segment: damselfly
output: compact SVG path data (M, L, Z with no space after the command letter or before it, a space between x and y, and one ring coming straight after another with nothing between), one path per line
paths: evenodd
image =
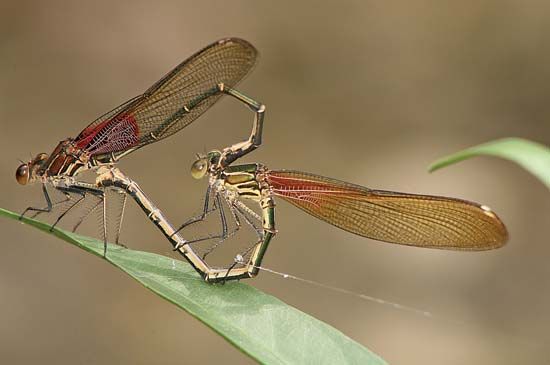
M131 181L114 167L120 158L142 147L170 136L188 125L214 104L224 94L230 95L252 108L255 113L255 123L250 138L227 156L229 160L237 158L250 151L261 143L261 131L264 108L253 103L246 97L232 88L252 70L257 58L257 50L249 43L241 39L227 38L211 44L184 61L151 87L143 94L133 98L92 122L75 138L68 138L60 142L50 155L42 153L17 168L16 180L23 185L37 181L41 182L46 204L44 208L28 207L21 216L32 210L35 216L44 212L51 212L53 207L71 200L71 193L78 197L53 223L52 228L70 211L76 207L89 195L100 197L98 204L103 204L103 236L106 251L107 236L105 218L106 210L105 187L122 185L106 176L114 176L126 182ZM89 183L76 179L86 169L99 173L95 183ZM65 194L66 200L53 203L48 192L48 185ZM150 201L137 202L142 206L154 207ZM143 194L133 194L134 199L139 199ZM133 181L132 187L138 188Z
M221 204L225 203L237 223L236 230L241 226L240 222L244 221L256 231L257 238L255 242L237 255L225 271L218 269L204 273L207 280L213 281L253 277L258 273L264 255L275 232L275 197L281 198L312 215L339 228L364 237L387 242L420 247L472 251L498 248L506 242L508 235L505 226L494 212L486 206L464 200L446 197L402 193L372 189L322 176L298 171L284 170L270 170L262 164L229 165L232 161L225 158L229 150L238 149L239 144L221 151L212 151L198 159L191 167L191 173L194 178L208 177L208 185L203 213L183 224L177 231L202 220L214 210L222 211ZM221 217L221 234L208 236L185 242L185 246L205 240L217 239L216 247L228 237L227 220L222 212ZM244 201L256 203L260 215L250 208Z

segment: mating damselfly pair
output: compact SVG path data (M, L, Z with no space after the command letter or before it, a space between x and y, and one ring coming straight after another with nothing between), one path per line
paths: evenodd
M102 213L104 255L107 255L106 211L106 192L110 189L132 197L178 252L182 254L208 282L254 277L258 273L263 257L275 232L275 198L281 198L314 216L344 230L376 240L413 246L457 250L485 250L501 247L507 240L506 228L494 212L485 206L454 198L376 190L313 174L288 170L271 170L259 163L235 165L235 161L261 146L265 109L264 105L233 89L252 69L259 53L249 42L236 38L226 38L211 44L184 61L146 91L95 120L76 137L62 140L50 155L42 153L19 167L16 172L17 181L23 185L37 181L41 183L46 204L43 208L28 207L21 215L34 211L33 216L52 211L57 204L70 201L69 205L55 219L51 229L90 196L97 198L96 206ZM192 177L209 181L202 213L177 226L172 225L135 182L118 169L117 164L122 157L142 147L170 136L187 126L224 95L232 96L254 112L251 135L247 140L199 156L191 168ZM253 230L256 238L222 268L208 263L207 254L216 248L244 224ZM202 221L213 212L219 215L220 229L190 241L181 236L185 228ZM51 200L48 186L62 193L67 198L57 203ZM96 173L95 183L85 182L79 178L85 170ZM200 253L195 247L206 241L216 241L205 253ZM228 220L235 223L230 230ZM83 221L84 215L74 229Z

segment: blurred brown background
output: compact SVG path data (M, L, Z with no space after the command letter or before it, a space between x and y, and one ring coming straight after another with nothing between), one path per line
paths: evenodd
M149 87L173 66L212 41L225 36L239 36L252 42L261 52L260 64L239 89L267 104L264 146L245 160L263 162L274 168L301 169L381 189L454 196L489 204L507 224L512 238L502 250L480 253L462 253L408 248L361 239L325 224L280 201L277 218L279 232L264 263L267 267L432 312L437 318L432 319L266 274L247 282L332 325L395 364L500 364L541 363L550 361L550 296L548 289L550 282L550 195L543 185L512 163L490 158L474 159L433 174L426 173L427 165L442 155L498 137L519 136L550 145L550 5L544 1L388 2L347 1L334 3L281 1L260 4L254 1L154 2L49 2L4 1L0 3L0 170L0 206L17 211L42 202L40 186L20 187L13 178L19 159L28 160L29 153L50 152L60 140L77 134L90 120ZM0 358L3 363L163 363L251 363L249 359L190 316L157 297L108 264L50 236L7 219L0 219L3 240L0 258ZM248 136L252 114L227 98L181 133L126 157L120 165L175 222L199 210L206 182L191 179L188 172L196 152L223 147ZM123 240L133 248L171 255L168 243L131 201L123 229Z

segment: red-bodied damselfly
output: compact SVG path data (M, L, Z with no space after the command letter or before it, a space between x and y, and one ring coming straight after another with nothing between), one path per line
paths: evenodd
M130 194L164 233L174 240L173 229L158 210L133 181L116 168L116 163L124 156L144 146L166 138L187 126L215 103L224 94L232 96L252 109L255 114L253 130L249 138L240 144L240 148L229 151L226 158L233 160L251 151L260 144L264 107L232 88L249 73L255 64L258 53L249 42L237 38L226 38L207 46L180 64L141 95L133 98L95 120L80 132L76 138L68 138L60 142L50 155L42 153L17 168L16 179L21 185L37 182L41 182L46 204L45 208L27 207L20 217L31 211L35 212L33 216L46 212L51 212L53 207L70 200L72 193L79 197L59 215L51 227L52 228L71 210L76 207L89 195L96 196L103 205L103 223L104 255L107 247L105 187L112 187ZM77 179L81 173L90 170L97 172L96 183L88 183ZM65 195L66 200L52 203L47 186L51 186ZM177 236L177 242L181 244L184 240ZM116 240L118 244L119 225ZM73 229L77 228L81 221Z

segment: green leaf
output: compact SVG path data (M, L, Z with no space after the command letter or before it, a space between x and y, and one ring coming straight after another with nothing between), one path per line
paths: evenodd
M475 156L484 155L490 155L500 157L515 162L534 175L550 189L550 148L540 144L527 140L519 138L505 138L472 147L447 156L440 159L433 163L429 168L430 172L452 164Z
M191 266L184 262L159 255L132 250L109 244L106 260L160 296L181 308L211 328L244 353L262 363L275 364L385 364L384 360L332 327L288 305L274 297L264 293L246 284L237 282L229 282L224 285L215 285L204 282ZM97 256L102 258L103 242L55 228L52 234ZM42 222L23 217L23 222L49 233L50 226ZM0 208L0 214L17 220L20 215Z

